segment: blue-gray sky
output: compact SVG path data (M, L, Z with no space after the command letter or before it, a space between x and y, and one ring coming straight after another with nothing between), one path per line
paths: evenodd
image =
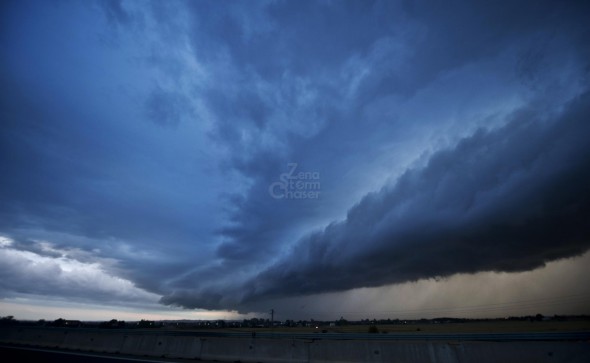
M497 315L516 313L589 313L590 289L585 287L590 247L590 27L586 24L590 8L585 2L457 1L2 1L0 14L0 306L7 314L38 317L75 311L81 318L130 314L183 317L237 317L239 313L263 313L274 307L285 318L358 316Z

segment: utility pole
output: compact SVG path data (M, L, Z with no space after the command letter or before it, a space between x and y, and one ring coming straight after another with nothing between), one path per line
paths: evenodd
M274 309L272 309L270 310L271 314L271 329L275 328L274 327Z

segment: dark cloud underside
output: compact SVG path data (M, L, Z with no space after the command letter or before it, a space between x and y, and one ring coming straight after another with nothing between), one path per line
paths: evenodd
M395 183L365 197L349 211L345 220L331 224L322 231L303 238L279 261L247 283L242 303L254 302L271 297L282 297L377 286L461 273L474 273L480 271L522 271L537 268L552 260L579 255L590 247L590 159L590 147L584 140L590 131L587 117L590 113L590 94L586 93L570 104L564 114L555 119L539 121L543 116L532 110L523 110L513 115L507 125L492 131L481 130L459 142L455 148L436 152L425 167L407 171ZM169 296L163 300L189 306L232 307L223 305L223 296L232 295L232 291L203 292L206 302L192 296Z

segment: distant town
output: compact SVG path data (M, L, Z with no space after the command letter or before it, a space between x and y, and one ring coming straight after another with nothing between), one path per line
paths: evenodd
M348 320L343 317L337 320L283 320L285 321L257 318L238 320L154 320L126 321L114 319L107 321L92 321L70 320L61 318L51 321L42 319L36 321L15 319L12 315L0 318L0 326L31 326L81 328L118 329L230 329L241 328L254 329L291 328L302 328L321 329L324 333L328 328L363 326L368 327L368 333L386 333L386 331L379 331L378 327L411 325L420 326L431 324L487 323L512 321L517 322L562 322L583 321L590 322L590 315L561 315L545 316L541 314L536 315L514 316L503 318L477 319L443 317L430 319L372 319Z

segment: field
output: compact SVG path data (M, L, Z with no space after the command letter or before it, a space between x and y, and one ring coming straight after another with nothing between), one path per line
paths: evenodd
M590 331L590 320L577 320L575 321L543 321L539 322L521 321L492 321L457 323L423 323L401 324L377 325L379 333L414 333L418 334L447 333L496 333L539 332L557 332ZM231 331L238 332L251 331L261 332L310 333L326 331L332 333L368 333L370 325L325 326L321 325L317 328L313 327L277 327L273 329L267 328L246 328L224 329L222 331Z

